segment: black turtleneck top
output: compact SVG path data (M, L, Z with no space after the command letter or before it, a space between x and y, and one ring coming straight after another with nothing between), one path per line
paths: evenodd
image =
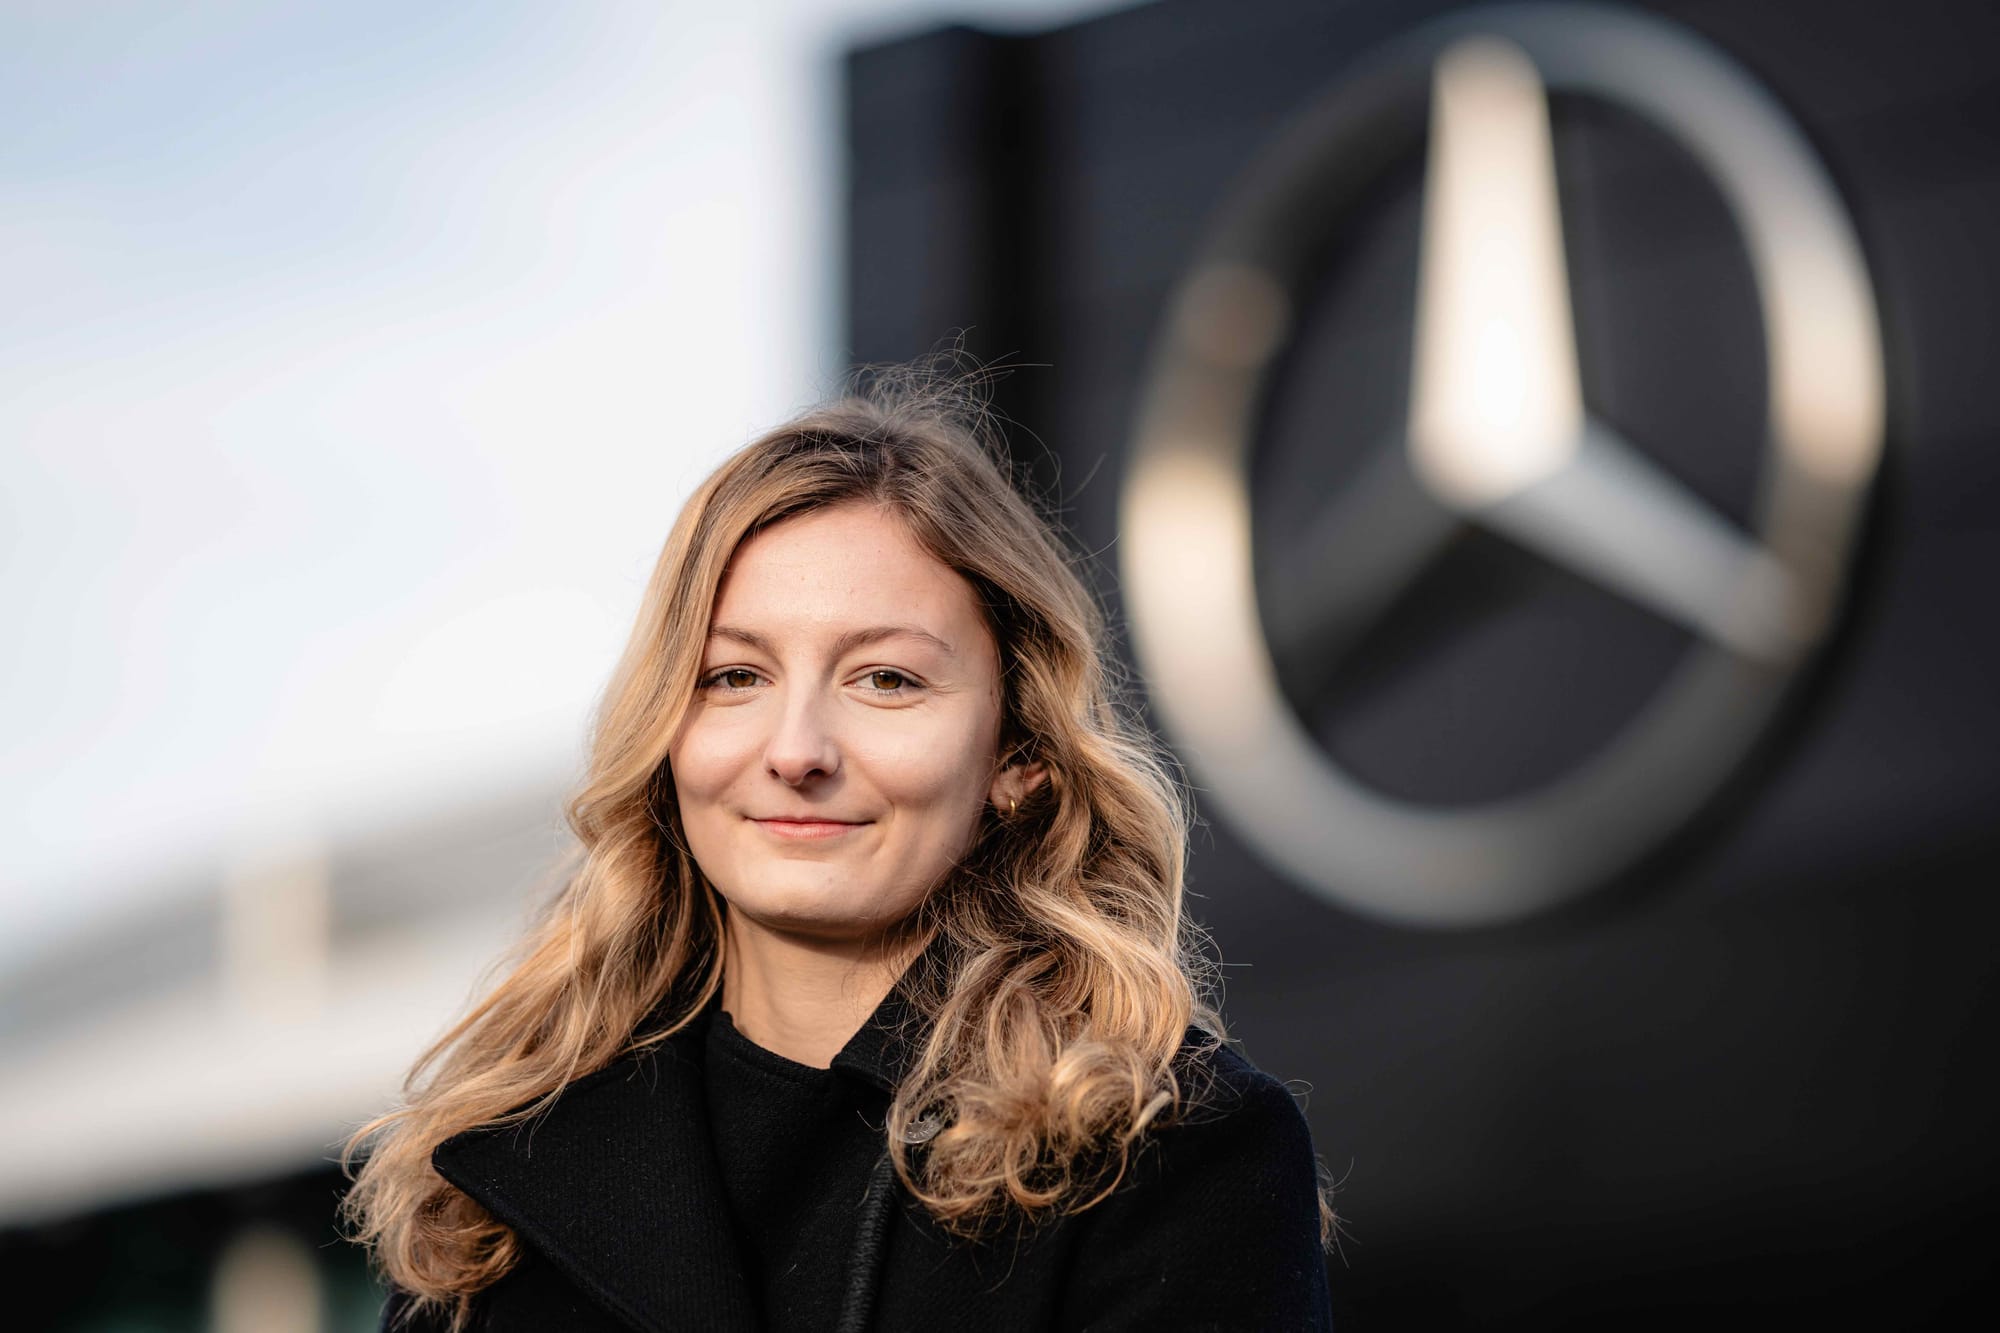
M880 1090L846 1073L803 1065L755 1044L735 1027L727 1011L711 1009L704 1041L704 1086L711 1139L729 1214L754 1293L769 1333L806 1333L833 1329L855 1239L857 1210L869 1185L871 1171L884 1149L883 1126L888 1100Z

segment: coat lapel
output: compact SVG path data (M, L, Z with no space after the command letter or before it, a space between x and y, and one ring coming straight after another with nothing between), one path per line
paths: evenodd
M520 1125L470 1130L440 1144L432 1156L437 1171L514 1230L572 1281L634 1328L650 1333L679 1329L752 1330L759 1326L747 1273L726 1218L726 1202L710 1142L701 1078L700 1024L692 1024L650 1051L621 1060L568 1086L550 1111Z
M696 1021L646 1052L622 1059L567 1086L550 1110L521 1124L471 1129L437 1145L431 1161L440 1174L511 1228L575 1284L633 1328L648 1333L693 1328L727 1333L760 1328L756 1299L728 1217L728 1206L712 1146L702 1079L705 1024ZM893 1095L922 1036L922 1018L897 986L832 1061L833 1068ZM940 931L913 963L905 985L933 988L949 965L950 948ZM872 1276L881 1256L874 1251L853 1257ZM861 1241L880 1250L880 1234Z

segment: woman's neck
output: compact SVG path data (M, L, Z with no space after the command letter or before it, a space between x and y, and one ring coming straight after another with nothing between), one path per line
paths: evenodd
M774 931L732 911L724 916L723 1006L738 1031L759 1046L801 1064L824 1069L870 1017L927 940L906 931L886 940L827 940Z

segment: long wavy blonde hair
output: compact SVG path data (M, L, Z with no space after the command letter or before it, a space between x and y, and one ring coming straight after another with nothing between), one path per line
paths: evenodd
M957 960L942 983L908 993L928 1032L890 1105L886 1141L903 1184L948 1231L975 1235L997 1220L1088 1208L1115 1186L1142 1131L1183 1104L1175 1057L1190 1023L1222 1034L1207 988L1207 952L1182 907L1188 813L1180 784L1156 743L1120 698L1100 611L1051 526L1010 482L971 382L920 373L866 377L852 393L758 438L724 461L684 506L658 559L635 626L598 711L586 778L565 807L580 858L502 980L417 1061L402 1105L358 1130L343 1160L366 1154L343 1208L390 1282L463 1323L473 1294L498 1279L518 1258L514 1234L432 1170L436 1144L473 1126L534 1116L572 1079L662 1040L695 1018L720 986L722 906L682 837L667 754L694 694L714 599L726 564L747 534L812 509L858 499L890 508L932 556L967 579L987 613L1003 667L1002 754L1039 759L1049 776L1008 819L986 811L968 852L920 909ZM919 1119L942 1125L921 1151L906 1146Z

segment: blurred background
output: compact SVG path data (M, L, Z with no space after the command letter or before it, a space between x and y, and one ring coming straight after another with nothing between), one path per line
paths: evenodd
M781 0L747 5L362 3L14 5L0 11L0 228L0 1096L0 1323L39 1331L372 1329L380 1299L359 1253L335 1240L333 1144L392 1099L408 1062L458 1012L546 886L591 707L679 502L727 449L834 387L853 363L916 357L948 340L1019 367L997 387L1021 467L1066 519L1202 810L1191 883L1227 966L1227 1013L1252 1058L1301 1090L1348 1227L1329 1272L1347 1328L1538 1328L1761 1322L1780 1309L1833 1325L1939 1326L1994 1285L1994 931L1998 928L2000 400L1990 385L2000 307L2000 16L1983 0L1608 3L1554 13L1409 0L1162 0L1148 4ZM1432 330L1479 318L1550 335L1502 386L1572 379L1603 439L1470 501L1431 464L1504 453L1488 417L1415 446L1426 409L1481 404ZM1520 281L1466 296L1458 253ZM1525 63L1449 59L1496 32Z

